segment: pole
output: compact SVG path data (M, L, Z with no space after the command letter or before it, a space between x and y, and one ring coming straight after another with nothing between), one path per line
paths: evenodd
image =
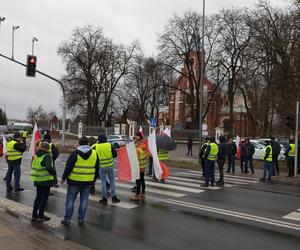
M205 0L203 0L203 6L202 25L202 32L201 51L201 74L199 90L200 90L199 97L200 101L199 99L199 153L200 153L201 148L202 144L202 132L203 112L203 107L204 103L203 99L204 95L203 91L204 89L204 84L205 64L205 60L204 43L205 23ZM198 161L200 165L201 161L200 154Z
M63 94L63 113L62 130L62 145L64 148L65 144L65 132L66 114L66 99L65 90L63 85L62 82L55 78L43 72L36 70L36 72L58 83L59 83L60 86L62 90ZM18 61L8 57L0 53L0 56L9 60L25 67L27 67L26 64L24 64Z
M12 55L11 59L14 60L14 30L15 30L13 25L12 30Z
M298 176L297 175L298 156L298 145L299 147L298 143L299 127L299 100L296 105L296 122L295 139L295 153L294 170L294 177Z

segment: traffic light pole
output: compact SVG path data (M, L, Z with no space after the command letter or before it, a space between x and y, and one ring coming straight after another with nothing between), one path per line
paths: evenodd
M65 144L65 132L66 114L66 101L65 90L63 86L62 82L51 76L38 70L36 70L36 72L58 83L59 83L60 87L61 87L63 94L63 113L62 130L62 145L64 148ZM0 56L11 61L23 66L26 68L28 66L12 58L6 56L0 53Z
M298 141L299 133L299 102L297 102L296 107L296 119L295 136L295 153L294 170L294 177L298 176L297 175L298 159L299 155L298 157L298 149L299 145Z

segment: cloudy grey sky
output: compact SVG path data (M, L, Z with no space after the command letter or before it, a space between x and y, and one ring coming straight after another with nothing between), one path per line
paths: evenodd
M19 29L15 31L15 46L14 55L15 59L25 63L27 54L31 54L32 37L37 37L39 41L35 43L35 53L38 58L37 64L39 70L58 78L64 74L64 66L60 57L56 54L58 46L61 42L69 39L74 28L88 24L102 27L106 35L119 43L130 44L133 40L138 39L147 55L156 55L157 38L156 34L161 32L164 26L173 13L181 13L189 9L202 13L202 0L196 0L78 0L3 0L0 4L0 17L6 17L5 21L1 23L0 38L0 53L11 57L12 31L12 25L20 25ZM25 68L0 57L0 103L2 110L4 107L9 118L15 118L24 119L29 106L35 108L42 105L46 111L56 111L60 117L62 112L60 105L62 95L60 87L54 82L37 74L36 78L25 77ZM217 13L221 8L234 6L239 7L251 7L259 0L206 0L206 14ZM288 0L270 0L273 6L284 7Z

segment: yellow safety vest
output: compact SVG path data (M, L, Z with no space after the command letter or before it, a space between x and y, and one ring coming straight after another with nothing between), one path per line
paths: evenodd
M97 159L97 154L95 150L92 150L92 154L90 156L87 160L83 159L78 153L77 158L77 160L73 169L72 170L71 174L68 177L68 179L81 182L90 182L94 180L95 172L95 167Z
M168 160L168 150L163 150L159 149L158 152L158 159L161 160Z
M295 152L296 146L297 145L293 144L288 145L292 148L291 149L288 153L288 156L291 157L295 157Z
M268 157L264 160L271 162L272 162L272 148L269 144L265 149L264 151L263 158L264 159L266 155L266 152L267 148L270 148L270 151Z
M208 156L207 159L211 161L215 161L217 157L218 151L219 151L218 149L218 145L215 143L209 143L210 147L210 151Z
M22 158L22 155L23 153L14 149L14 145L18 142L14 141L16 140L12 140L8 142L6 148L7 146L7 152L8 160L13 161L13 160L17 160Z
M113 166L113 159L111 145L111 144L107 142L105 143L99 143L95 145L96 150L99 160L100 164L100 168L111 167Z
M28 133L25 129L25 131L21 131L21 135L23 138L27 138L28 137Z
M49 148L48 153L50 154L51 158L53 157L52 150L52 143L53 145L52 141L50 144L49 142ZM40 141L39 146L41 146L42 141L41 143Z
M33 181L38 182L42 182L47 181L54 180L54 176L47 171L45 167L41 165L42 161L43 161L46 154L45 155L38 157L36 154L34 157L32 164L31 174L30 179ZM51 163L52 165L52 160Z
M137 147L138 154L139 168L141 169L145 169L146 165L147 167L149 157L146 151L141 148Z

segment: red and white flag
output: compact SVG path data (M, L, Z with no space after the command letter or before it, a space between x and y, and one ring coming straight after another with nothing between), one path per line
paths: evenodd
M35 153L36 155L38 143L41 141L41 136L39 131L38 130L37 124L35 121L35 123L32 136L29 151L28 153L33 157L34 157Z
M7 147L6 149L7 141L3 133L1 133L2 137L2 141L3 145L2 148L3 146L2 151L3 149L3 154L6 154L7 152Z
M139 131L142 135L144 138L144 133L142 127L140 125Z
M132 142L118 149L118 179L122 181L134 181L141 178L140 177L139 163L138 159L134 142Z
M153 167L155 174L155 175L157 179L161 179L162 178L163 172L160 162L158 158L156 142L156 134L155 130L149 135L148 140L148 147L153 159Z

